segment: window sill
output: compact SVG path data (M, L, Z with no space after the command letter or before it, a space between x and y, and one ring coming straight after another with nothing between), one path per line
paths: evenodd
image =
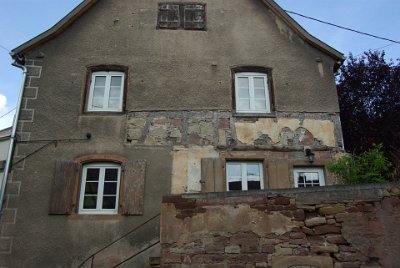
M69 221L70 220L90 220L88 221L94 220L98 221L99 220L108 220L119 221L123 219L125 217L120 214L106 215L96 214L98 215L80 214L72 214L68 216Z
M244 117L242 118L251 117L268 118L277 118L276 113L241 113L234 111L233 114L234 117Z

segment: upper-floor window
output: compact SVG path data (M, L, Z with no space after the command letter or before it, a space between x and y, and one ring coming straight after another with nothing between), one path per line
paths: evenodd
M179 3L159 3L158 20L158 28L163 29L175 29L198 30L205 30L206 25L206 21L205 4L195 3Z
M87 104L87 112L121 112L123 107L124 82L125 78L125 72L109 71L97 71L92 73L91 78Z
M118 210L119 189L121 168L119 164L105 162L103 163L96 163L84 164L82 172L81 189L79 203L79 213L84 214L117 214Z
M241 113L270 113L271 111L270 94L268 86L268 78L267 74L263 73L249 72L239 72L235 74L235 96L236 112Z
M295 187L298 188L306 187L321 186L325 186L325 183L324 172L323 168L309 167L298 167L293 169L294 175L294 179Z
M263 166L262 162L241 162L231 161L226 163L226 173L227 189L228 191L237 190L255 190L264 188L264 184Z

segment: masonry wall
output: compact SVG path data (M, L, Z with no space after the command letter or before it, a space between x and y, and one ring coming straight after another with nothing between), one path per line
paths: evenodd
M336 267L397 267L400 260L400 228L398 224L400 219L400 184L395 185L374 185L336 186L308 189L294 189L248 192L176 195L164 197L161 218L162 267L277 267L281 268L294 267L318 267L323 268Z

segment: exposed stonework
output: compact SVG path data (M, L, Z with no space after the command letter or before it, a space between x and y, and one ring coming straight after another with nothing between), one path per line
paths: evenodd
M251 118L235 117L229 112L202 112L177 111L173 112L135 112L128 115L126 135L127 142L133 144L158 145L186 145L205 146L209 145L226 147L239 146L265 146L281 148L288 147L300 149L304 146L325 147L331 148L340 147L342 143L342 137L336 133L341 133L338 115L295 113L277 113L275 118Z
M26 60L27 73L21 106L20 115L17 127L18 141L29 141L31 133L24 129L24 125L33 123L34 117L34 110L31 105L31 102L36 100L39 88L36 85L37 80L40 78L42 69L42 60ZM13 242L12 232L15 224L18 210L15 202L11 202L10 199L14 199L20 195L21 183L20 178L10 175L7 184L7 191L5 197L4 208L0 217L0 254L11 254ZM13 164L22 159L26 155L18 153L18 149L15 149ZM24 169L25 161L23 160L16 165L15 169L21 170Z
M400 235L398 223L400 219L400 185L378 185L329 187L317 188L313 192L309 189L295 189L268 191L216 193L210 194L195 194L164 197L161 218L162 267L210 267L259 267L275 267L279 268L298 267L396 267L400 260L400 240L394 239ZM317 200L307 205L303 204L303 194ZM335 200L341 195L345 201L339 203Z

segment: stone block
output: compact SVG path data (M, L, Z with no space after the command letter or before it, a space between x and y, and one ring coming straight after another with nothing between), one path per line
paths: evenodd
M340 234L341 232L341 228L337 226L333 225L322 225L320 226L316 226L314 229L315 234L319 235L324 234Z
M241 253L241 249L239 245L228 245L230 246L226 246L224 250L226 252L224 253L231 254L239 254Z
M311 252L318 253L337 253L339 251L339 247L335 245L331 244L332 245L327 244L329 245L312 246L311 248Z
M344 244L348 244L346 240L344 239L342 235L328 235L326 238L327 242L340 245Z
M17 209L12 209L4 208L1 213L0 222L3 223L15 223L16 216L17 212Z
M326 256L273 256L272 259L272 267L274 268L287 267L316 267L333 268L333 263L331 258Z
M38 88L36 87L25 87L24 91L23 98L36 99L37 97Z
M274 245L270 245L266 244L261 246L261 251L265 253L271 254L275 252L275 247Z
M322 215L334 215L336 214L345 212L345 207L343 206L330 206L326 207L323 207L319 208L319 213Z
M275 198L275 205L290 205L290 198L286 197L279 196Z
M32 109L21 109L20 113L19 120L24 121L32 121L33 119L34 114L34 110Z
M289 256L287 255L292 255L293 253L293 249L291 248L283 248L279 246L276 246L275 251L276 255L280 256L284 255Z
M28 72L28 76L35 77L40 77L41 73L41 67L37 66L30 66L27 68Z
M315 217L311 218L305 220L305 225L308 227L318 226L319 225L326 224L326 218L324 217Z

